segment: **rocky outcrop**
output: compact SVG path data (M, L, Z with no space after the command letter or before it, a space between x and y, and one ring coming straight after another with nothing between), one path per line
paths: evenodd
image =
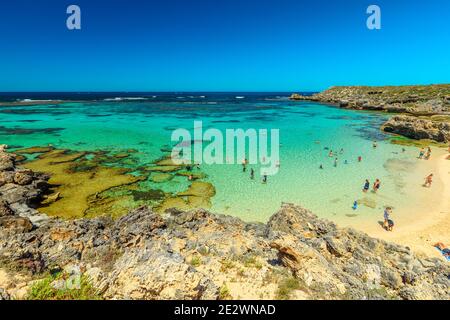
M450 266L443 260L417 257L409 248L374 239L358 231L338 228L334 223L320 219L306 209L286 203L266 224L246 223L234 217L213 214L204 210L182 211L171 209L157 214L144 206L116 220L108 216L77 220L43 219L36 223L13 208L7 202L1 202L4 213L0 218L0 299L26 298L32 284L49 273L63 273L86 277L104 299L190 299L259 298L272 299L280 297L281 287L287 278L298 283L287 298L330 299L450 299ZM27 172L33 177L28 192L33 196L41 191L34 172ZM54 280L53 288L63 288L64 282ZM24 186L8 182L20 190Z
M398 134L413 139L427 139L434 140L438 142L446 143L450 142L450 122L441 122L410 116L400 115L393 117L382 126L382 129L386 132Z
M35 221L37 223L46 217L38 213L35 208L41 201L49 187L47 181L49 178L47 175L33 172L29 170L22 169L16 166L16 154L6 153L6 146L2 145L0 149L0 217L15 215Z
M414 117L394 118L387 122L383 127L384 131L399 134L412 139L430 139L439 142L449 142L448 127L450 124L450 84L444 84L442 85L414 86L390 86L378 87L356 86L341 86L333 87L320 93L308 97L295 94L291 96L291 100L308 100L332 104L344 108L362 110L372 110L396 113L405 113L416 117L423 116L429 117L428 119L414 118ZM443 115L443 119L436 121L431 117L435 115Z
M293 94L289 97L290 100L299 101L308 100L312 97L308 96L304 96L300 94L295 93Z
M368 110L377 110L390 112L407 113L418 115L427 115L442 114L450 112L450 104L447 98L450 93L450 84L444 84L442 85L416 86L387 86L379 87L357 86L336 86L322 92L309 97L309 100L336 104L344 108Z

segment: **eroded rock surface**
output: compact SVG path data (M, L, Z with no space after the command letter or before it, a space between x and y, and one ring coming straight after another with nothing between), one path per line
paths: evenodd
M29 194L34 199L41 191L40 185L44 182L37 173L28 172L33 178L31 183L24 186L9 182L1 188L0 245L0 299L23 299L35 281L56 270L85 275L104 299L257 299L294 298L309 299L450 299L450 268L446 260L421 258L405 247L375 239L355 230L338 228L334 223L320 219L306 209L287 203L265 224L244 222L237 218L213 214L205 210L184 211L169 209L157 214L145 206L115 220L107 215L90 219L64 220L57 218L33 220L14 208L10 208L11 194L7 191L14 187L21 196L18 201L27 207ZM294 279L296 285L288 295L281 288L287 279ZM28 193L22 193L24 187Z
M450 141L450 122L442 122L434 121L430 119L426 119L403 115L393 117L383 125L382 129L386 132L398 134L410 138L419 140L424 139L434 140L438 142L446 143Z

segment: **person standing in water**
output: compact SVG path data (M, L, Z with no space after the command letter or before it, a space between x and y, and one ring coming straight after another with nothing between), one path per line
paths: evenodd
M427 148L427 152L425 158L427 160L429 160L431 158L431 154L432 152L430 147Z
M428 175L425 179L425 182L424 187L431 187L433 180L433 174Z
M378 189L379 190L381 183L379 179L376 179L376 180L373 186L373 192L376 193L377 193Z
M337 167L338 163L338 158L335 158L334 163L334 167Z
M377 146L377 141L373 141L373 147L374 149L377 148L378 144Z
M243 170L243 172L246 172L247 161L246 157L242 162Z
M362 162L362 156L358 156L358 162Z
M366 193L367 193L370 187L370 183L368 179L366 179L363 189L363 192Z
M255 177L254 175L255 173L253 168L252 167L250 173L250 177L253 181Z
M419 153L419 155L418 159L423 159L423 158L425 154L425 152L423 148L422 148Z

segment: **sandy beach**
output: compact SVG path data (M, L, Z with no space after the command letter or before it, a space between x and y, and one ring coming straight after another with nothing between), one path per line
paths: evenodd
M424 206L405 208L399 208L395 209L392 216L395 222L395 228L393 232L386 232L377 222L382 221L382 212L375 219L374 223L370 224L364 223L360 225L350 225L353 227L361 230L369 234L370 236L397 243L407 246L420 255L443 258L439 251L432 246L439 241L450 247L450 163L447 150L441 149L433 149L433 159L426 161L424 160L419 162L415 171L410 176L408 196L419 197ZM434 181L431 188L427 188L423 186L423 178L432 172L434 175Z

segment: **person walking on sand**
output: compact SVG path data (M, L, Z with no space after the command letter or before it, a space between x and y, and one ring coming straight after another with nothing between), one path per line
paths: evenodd
M378 179L377 178L373 186L373 192L376 193L377 193L378 189L379 190L381 183L382 182Z
M363 189L363 192L366 193L367 193L370 187L370 183L368 179L366 179Z
M433 174L428 175L425 179L425 182L424 187L431 187L433 180Z
M383 227L388 231L393 231L394 223L390 217L390 216L392 212L392 208L388 207L384 210L384 220Z

